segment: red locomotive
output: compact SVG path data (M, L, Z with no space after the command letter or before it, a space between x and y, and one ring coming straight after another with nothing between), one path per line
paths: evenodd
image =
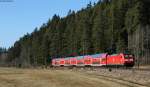
M73 57L61 58L56 58L52 60L52 65L55 66L122 66L133 67L134 65L134 56L131 54L126 54L122 53L118 54L108 55L107 53L103 53L101 54L90 55L80 56Z

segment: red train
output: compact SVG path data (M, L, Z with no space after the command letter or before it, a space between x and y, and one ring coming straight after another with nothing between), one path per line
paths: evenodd
M52 60L52 66L120 66L133 67L134 65L134 56L131 54L126 54L122 53L118 54L108 55L107 53L104 53L100 54L90 55L80 56L72 57L60 58L56 58Z

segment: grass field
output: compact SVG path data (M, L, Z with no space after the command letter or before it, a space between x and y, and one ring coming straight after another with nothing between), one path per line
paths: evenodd
M35 69L24 69L6 68L0 68L0 87L139 87L133 85L132 86L125 82L119 82L111 79L107 79L103 77L101 77L80 72L78 72L67 70L53 70ZM142 86L138 86L140 87Z

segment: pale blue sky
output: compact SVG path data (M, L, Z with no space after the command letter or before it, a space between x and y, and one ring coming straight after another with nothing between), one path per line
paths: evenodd
M0 2L0 47L5 47L7 48L13 45L16 40L19 40L20 36L21 37L28 32L29 33L30 33L36 28L34 27L39 27L44 23L46 23L49 18L50 18L55 14L59 14L61 17L66 16L70 8L71 9L76 11L81 9L82 8L86 7L86 6L90 1L92 2L96 2L99 0L13 0L13 2Z

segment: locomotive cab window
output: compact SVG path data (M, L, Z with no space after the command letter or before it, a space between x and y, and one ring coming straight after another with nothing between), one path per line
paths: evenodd
M133 58L133 55L124 55L124 56L126 59L131 58Z
M129 58L129 56L127 55L125 55L125 58Z

